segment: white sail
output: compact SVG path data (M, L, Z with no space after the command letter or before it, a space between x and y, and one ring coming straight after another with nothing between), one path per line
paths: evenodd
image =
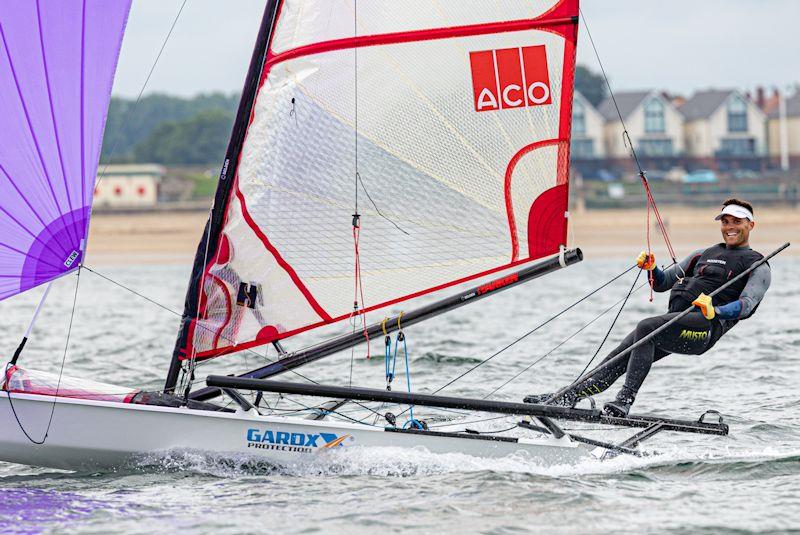
M566 239L568 155L577 8L575 0L483 2L473 1L416 2L284 1L280 5L216 249L207 253L198 318L192 325L186 355L203 358L259 344L351 316L356 301L359 314L556 252ZM353 213L360 213L359 255L363 297L355 285Z

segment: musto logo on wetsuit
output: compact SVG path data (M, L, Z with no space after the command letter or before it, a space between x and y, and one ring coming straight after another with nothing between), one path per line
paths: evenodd
M686 329L683 329L679 336L680 339L687 340L695 341L700 340L704 340L709 337L710 331L694 331Z
M317 434L277 431L270 429L263 429L249 428L246 436L248 448L264 449L300 453L308 453L315 451L334 448L342 445L348 438L351 442L354 438L348 434L340 436L333 433L327 433L321 432Z

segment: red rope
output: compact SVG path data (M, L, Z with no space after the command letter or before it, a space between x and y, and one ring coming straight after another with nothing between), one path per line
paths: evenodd
M659 230L663 237L669 254L674 264L678 262L665 225L659 211L644 172L640 172L640 175L647 199L647 254L651 255L650 230L650 214L651 206L657 223ZM653 286L654 282L652 270L648 275L650 286L650 301L653 302Z
M362 308L364 303L363 281L361 275L359 243L360 233L360 223L353 225L354 255L354 278L355 282L354 293L354 309L353 316L359 315L359 296ZM366 358L369 359L371 358L369 333L368 333L365 316L361 313L361 319L363 331L367 346L367 351Z
M652 254L650 236L650 211L652 198L649 191L644 174L641 175L645 185L645 189L647 193L647 201L646 232L647 254L646 262L649 262ZM653 268L648 271L648 280L650 292L649 295L649 301L653 303L654 297L654 292L653 288L654 284Z
M648 229L649 227L649 210L651 205L656 218L657 224L666 244L670 256L673 262L677 263L676 256L672 245L665 225L658 209L647 179L643 172L640 174L646 194L648 205Z

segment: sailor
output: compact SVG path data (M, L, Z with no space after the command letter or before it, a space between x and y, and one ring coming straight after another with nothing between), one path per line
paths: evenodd
M709 294L764 257L749 247L749 235L755 224L752 205L739 199L727 199L715 220L720 221L723 242L694 252L679 263L662 270L656 266L654 255L642 252L637 259L637 266L652 273L652 285L656 292L670 291L669 310L666 314L643 319L585 380L577 383L556 399L550 394L531 395L523 400L529 403L550 403L571 406L579 399L603 392L625 373L626 379L615 400L606 404L603 409L606 414L623 417L627 415L634 400L653 363L672 353L699 355L705 353L728 331L741 320L748 318L754 313L770 285L771 275L769 265L765 263L712 298ZM616 365L604 367L603 365L618 354L671 320L693 304L697 308L631 352Z

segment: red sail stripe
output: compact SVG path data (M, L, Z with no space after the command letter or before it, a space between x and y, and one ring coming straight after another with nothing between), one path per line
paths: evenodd
M328 314L316 300L289 263L284 259L251 217L247 209L243 195L236 184L236 195L240 202L243 217L247 223L259 239L273 256L278 263L290 277L297 287L305 297L316 313L326 322L332 321L332 317Z
M522 157L532 151L547 146L556 145L566 140L560 139L549 139L535 142L524 147L517 152L509 162L505 173L504 184L504 192L506 208L512 246L511 263L515 262L519 254L519 246L515 218L511 195L511 183L513 172L517 164Z
M500 271L525 264L538 259L529 257L524 259L502 265L446 283L400 297L359 310L357 314L363 314L424 295L493 274ZM232 346L197 353L195 357L199 360L215 357L258 346L277 340L284 339L309 330L349 318L353 313L347 313L329 319L311 324L295 329L279 333L274 337L254 340Z
M539 17L539 18L439 28L342 38L305 45L272 55L266 62L261 82L263 84L270 69L275 64L305 56L331 51L380 45L405 43L480 35L502 33L555 26L574 25L573 17L554 18L550 19ZM555 32L563 36L563 32Z

